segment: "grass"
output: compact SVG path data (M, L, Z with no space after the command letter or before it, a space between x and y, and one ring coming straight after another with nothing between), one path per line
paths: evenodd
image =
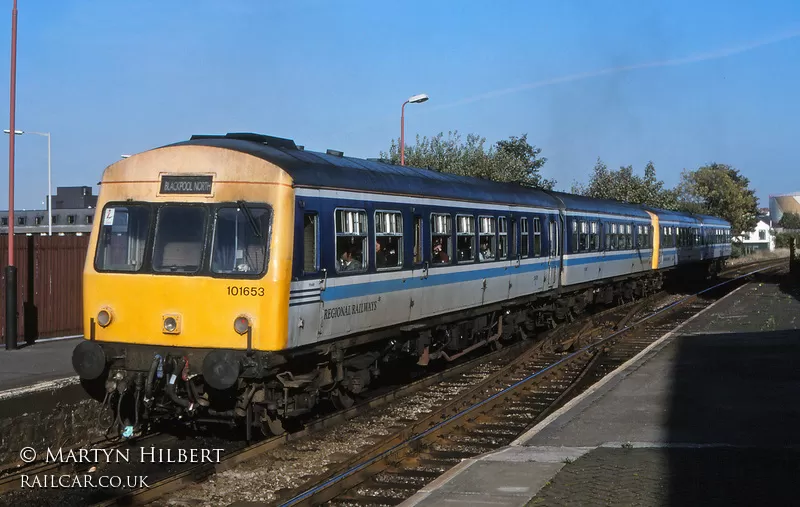
M789 248L777 248L771 251L767 250L759 250L749 255L743 256L741 257L728 259L726 263L727 266L733 266L763 260L786 258L788 259L789 255Z

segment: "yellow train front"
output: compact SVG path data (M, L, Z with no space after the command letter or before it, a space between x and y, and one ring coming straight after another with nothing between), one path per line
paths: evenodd
M243 417L255 393L241 378L262 378L276 366L269 352L285 348L291 269L294 192L288 174L261 158L217 147L178 143L132 156L105 168L84 273L83 302L85 338L75 349L72 362L85 387L94 397L111 405L114 422L122 434L131 434L137 422L197 415L232 420Z

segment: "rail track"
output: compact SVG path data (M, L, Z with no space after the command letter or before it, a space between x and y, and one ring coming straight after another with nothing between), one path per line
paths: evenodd
M288 504L317 504L335 497L346 503L394 503L405 496L399 492L412 492L423 485L466 455L474 455L506 441L543 417L611 365L611 355L590 350L604 332L619 328L619 336L632 328L626 324L648 304L652 304L666 295L662 292L642 300L600 311L576 322L561 326L536 337L536 341L522 341L431 375L399 388L373 397L353 407L312 421L299 431L266 439L249 446L232 445L219 463L183 467L141 490L129 491L99 501L94 505L145 504L274 450L290 442L297 442L321 430L333 427L368 411L437 385L467 376L469 372L483 366L483 380L478 380L429 416L402 427L391 427L395 432L364 454L329 467L327 472L278 495ZM395 464L379 466L373 463L356 474L348 473L345 481L342 475L370 459L385 462L389 456L376 457L418 434L425 434L424 442L444 431L444 426L431 432L433 420L454 417L469 404L490 392L488 401L483 402L480 418L471 421L472 429L464 427L447 439L453 445L462 445L462 450L455 451L445 446L417 456L419 466L400 468ZM0 479L0 494L14 489L21 473L37 475L59 471L59 465L27 467ZM759 264L785 264L783 260L749 263L726 270L727 274L746 271ZM531 384L510 397L501 386L516 385L524 381ZM507 404L508 417L486 414L490 411ZM168 445L170 439L159 434L142 437ZM532 371L542 378L533 383L525 376ZM361 495L370 489L389 494ZM316 482L326 487L308 489L309 485ZM393 457L400 452L399 448L392 451Z
M425 419L398 433L359 457L358 462L347 463L313 486L303 491L299 489L280 499L280 505L285 506L326 504L336 506L367 505L397 505L462 460L494 450L507 445L571 398L675 327L675 323L688 319L722 296L722 291L740 283L751 274L774 268L776 263L754 270L751 265L738 266L728 272L752 271L684 298L648 314L629 325L621 324L612 334L577 348L576 352L525 353L497 373ZM720 290L719 297L701 298L715 289ZM636 314L642 307L633 309L628 315ZM231 507L244 504L232 502Z

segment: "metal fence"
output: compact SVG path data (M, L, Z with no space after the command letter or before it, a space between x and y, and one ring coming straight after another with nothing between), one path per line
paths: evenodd
M40 338L82 334L82 275L90 236L37 236L15 235L14 246L18 288L18 338L30 343ZM5 277L3 272L3 289L0 296L3 300L0 313L0 332L3 336L0 343L5 343ZM3 234L0 238L0 267L8 264L8 236Z

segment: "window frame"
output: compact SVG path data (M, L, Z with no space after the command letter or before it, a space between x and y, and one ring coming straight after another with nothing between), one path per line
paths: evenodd
M496 260L508 260L510 251L510 243L508 238L509 234L508 227L509 219L505 216L498 216L496 220L496 233L497 237ZM505 239L505 250L504 255L500 255L501 240L503 236ZM504 224L505 232L501 232L501 223Z
M374 244L370 245L371 249L371 255L376 271L380 272L401 270L404 266L405 259L404 256L404 242L405 238L404 231L404 225L403 221L404 217L402 210L390 209L375 209L373 212L373 239L376 244L378 237L388 237L399 238L398 243L398 264L388 267L378 268L377 263L377 253L375 250ZM400 233L378 233L378 224L377 213L385 213L398 215L399 219L395 223L400 227Z
M472 241L472 258L461 261L460 262L457 257L454 262L463 264L470 263L474 263L478 254L478 244L476 241L476 235L477 231L476 226L476 220L474 215L460 214L455 214L456 228L455 233L456 235L455 250L458 251L458 237L469 237ZM471 221L472 231L470 232L459 232L460 218L466 218Z
M528 217L520 217L519 222L520 239L519 246L518 250L521 258L529 258L531 252L529 240L530 236L529 228ZM525 250L524 255L522 250Z
M412 266L420 266L424 264L426 256L423 250L424 238L424 223L425 223L423 215L413 214L412 217L413 239L412 260ZM417 232L417 225L419 225L419 229Z
M439 267L452 265L454 264L453 257L453 218L451 213L447 212L435 212L433 211L429 213L430 230L429 233L430 246L429 251L430 259L430 267ZM433 239L434 236L447 236L448 248L447 254L449 259L448 262L433 262L433 248L434 244ZM445 233L434 233L434 216L441 216L446 218L446 222L448 226L449 231Z
M600 228L597 220L593 220L589 222L589 251L600 251Z
M533 242L531 246L532 257L540 257L544 255L543 243L542 236L543 238L542 231L541 221L540 217L533 217L533 236L532 238ZM537 235L539 239L538 244L538 250L537 247L537 240L536 242Z
M369 224L369 216L366 209L353 207L342 206L340 207L335 207L333 211L333 222L334 234L333 238L334 264L334 270L337 276L347 276L367 273L369 266L369 262L364 263L363 255L366 248L368 256L371 250L369 246L370 229ZM338 237L362 237L362 253L361 268L350 272L340 270L339 264ZM364 222L366 230L362 236L361 234L339 233L337 230L336 220L338 211L348 211L362 213L364 214Z
M499 260L497 253L497 219L495 216L487 215L477 215L477 220L478 218L476 230L478 236L477 247L477 256L478 262L495 262ZM490 241L490 249L493 255L491 259L483 260L480 257L480 246L482 237L490 237L494 242ZM493 232L482 232L482 218L490 219L489 223L492 224Z
M216 222L219 211L226 208L234 208L240 206L239 202L231 201L214 203L209 206L202 203L180 203L180 205L197 205L206 209L206 238L204 238L204 252L202 258L201 270L190 276L209 276L215 278L242 279L259 279L265 276L269 269L269 262L271 254L271 238L274 216L274 208L266 202L244 202L248 209L265 209L269 216L265 238L265 256L263 268L260 272L220 273L212 270L213 252L216 240L217 229ZM157 224L152 230L153 242L152 248L155 249L155 234L157 230ZM165 203L156 207L157 210L168 205L175 205L175 203ZM156 274L174 274L172 273L156 272Z
M316 274L320 272L321 268L320 249L320 215L318 211L314 210L315 211L303 211L303 264L301 267L301 273L303 276ZM306 255L307 253L305 249L305 218L311 215L314 219L314 271L306 271Z
M98 245L103 233L102 228L104 225L100 222L100 228L95 245L95 253L93 261L93 267L96 273L141 274L150 274L161 275L170 273L155 272L152 268L152 252L154 241L154 214L158 208L151 203L140 201L111 201L106 203L102 209L101 217L105 215L107 208L135 207L144 208L147 212L147 227L142 250L142 257L141 262L138 268L134 270L110 269L104 269L99 267L99 257L101 250ZM195 276L193 273L188 276Z

